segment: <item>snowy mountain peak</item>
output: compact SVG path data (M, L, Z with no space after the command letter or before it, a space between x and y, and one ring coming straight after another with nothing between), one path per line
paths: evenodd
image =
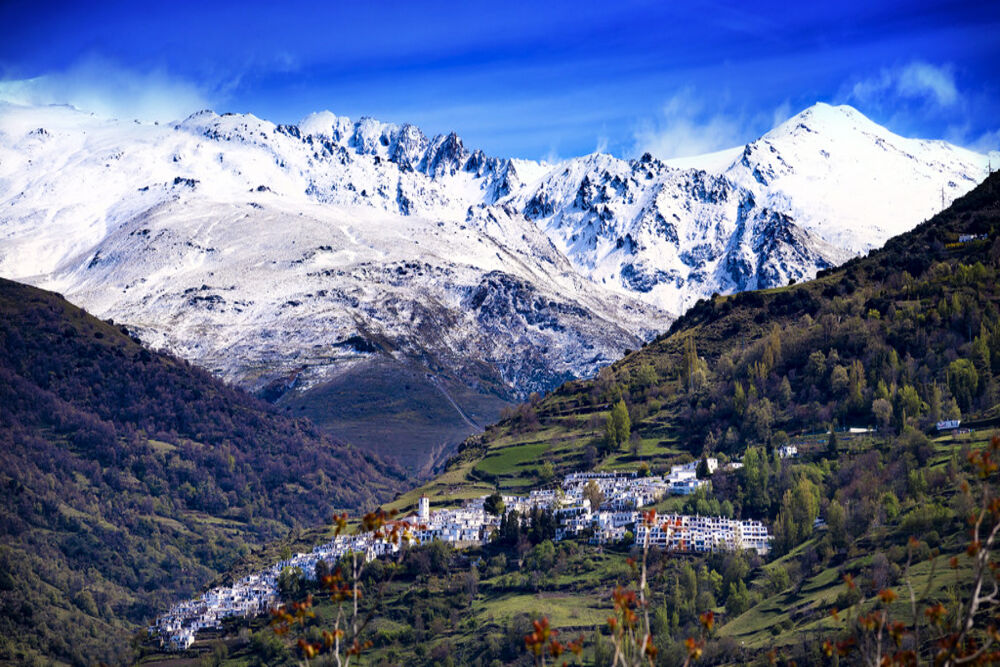
M841 132L854 131L880 133L889 131L872 121L850 105L831 105L826 103L818 102L783 122L762 137L766 139L806 132Z
M921 222L984 178L989 158L942 142L903 138L875 124L851 107L812 106L742 148L684 161L662 161L648 154L629 161L599 152L554 164L493 157L467 146L455 132L429 137L416 126L342 117L327 111L309 115L296 125L277 125L252 115L199 112L173 125L154 125L97 118L68 108L0 106L0 275L57 290L99 315L130 325L145 338L270 397L308 390L386 365L438 381L496 402L588 374L669 324L671 317L711 294L775 286L808 277Z
M850 106L817 104L798 114L746 147L723 175L754 194L761 205L787 213L799 225L833 245L854 253L880 246L888 238L911 228L915 223L924 220L976 185L987 175L988 157L941 141L929 141L902 137L875 123Z
M297 126L303 136L325 137L337 140L351 133L354 125L348 117L340 117L327 110L310 114L298 122Z
M250 140L256 142L262 137L265 139L274 132L276 125L269 121L263 120L251 114L224 113L220 115L210 110L202 110L191 115L175 127L196 134L200 134L208 138L228 141L237 140Z

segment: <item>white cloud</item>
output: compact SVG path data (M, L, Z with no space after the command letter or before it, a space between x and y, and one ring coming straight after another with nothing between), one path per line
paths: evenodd
M907 64L890 68L882 68L878 74L857 81L850 85L846 96L849 100L865 104L880 104L891 98L903 98L922 101L942 108L954 106L962 100L955 82L954 74L950 66L938 66L922 61L912 61Z
M152 121L169 121L183 118L195 111L213 106L215 95L210 91L189 81L173 76L163 69L142 72L126 68L99 56L88 56L65 70L27 79L14 79L0 80L0 101L23 105L69 104L81 110L103 116Z
M994 130L983 132L980 136L973 139L968 146L969 148L983 153L992 152L1000 152L1000 128Z
M1000 129L989 130L981 132L977 136L968 123L948 126L945 135L945 140L963 146L971 150L985 154L992 152L1000 151Z
M911 97L931 97L942 107L953 106L959 98L953 74L949 68L938 67L922 62L912 62L901 70L896 86L899 94Z
M793 114L791 103L787 100L786 100L774 109L771 115L771 126L776 127L790 118Z
M744 143L746 135L741 117L712 111L687 88L676 94L664 104L661 115L654 120L643 122L634 133L634 151L636 155L648 152L662 159L685 157L708 153Z
M930 128L946 141L983 153L997 150L1000 146L1000 130L972 122L976 110L983 107L983 97L973 89L960 89L951 64L937 65L923 61L915 60L904 64L881 68L877 74L846 82L838 92L837 102L859 105L863 113L880 115L886 126L911 136L927 136Z

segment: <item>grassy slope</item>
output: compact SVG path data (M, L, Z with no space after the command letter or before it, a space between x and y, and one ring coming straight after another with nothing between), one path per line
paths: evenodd
M362 366L339 377L334 381L324 383L300 393L292 392L281 398L276 405L287 414L307 417L325 431L346 442L359 443L382 456L393 458L425 478L477 427L494 421L507 403L491 394L474 392L459 382L440 377L437 384L427 379L430 372L426 367L410 367L405 363L392 360ZM464 415L458 413L443 391L460 407Z

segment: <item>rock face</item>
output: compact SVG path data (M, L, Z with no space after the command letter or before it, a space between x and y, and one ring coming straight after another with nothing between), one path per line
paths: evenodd
M172 126L97 119L65 107L0 107L0 275L58 291L92 312L127 325L148 343L166 348L297 413L309 415L333 433L423 468L476 427L494 419L504 404L594 371L659 331L699 297L804 279L901 231L886 221L912 226L940 207L939 188L949 202L984 177L987 158L943 143L898 138L849 108L817 105L732 155L722 168L676 167L647 155L629 162L598 153L555 165L491 157L465 147L456 133L428 138L417 127L317 113L294 125L278 125L250 116L200 112Z

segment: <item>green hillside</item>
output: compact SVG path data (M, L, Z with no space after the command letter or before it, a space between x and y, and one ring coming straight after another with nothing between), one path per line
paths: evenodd
M40 656L59 663L129 662L132 655L130 637L170 602L190 596L256 546L327 519L335 509L363 510L399 491L405 479L402 470L322 436L310 423L278 415L272 408L178 359L149 351L112 324L95 319L56 294L0 279L0 661L22 664Z
M765 560L749 553L677 558L653 553L650 570L653 628L661 665L681 664L686 655L681 639L698 633L698 613L712 609L719 618L703 656L709 664L766 663L770 648L803 664L819 664L821 641L834 632L828 610L873 597L882 587L901 586L908 557L916 559L909 579L932 600L943 600L970 575L967 566L931 579L928 555L939 552L938 563L963 552L968 501L957 489L972 476L965 456L984 447L1000 421L1000 175L996 174L946 211L880 249L805 284L703 300L654 341L602 371L596 379L568 383L546 396L512 410L483 434L468 439L440 476L387 506L409 512L422 492L439 508L498 489L517 493L552 484L564 473L584 469L665 470L673 463L710 455L743 462L742 470L715 473L711 493L665 500L658 509L760 518L772 528L775 550ZM384 594L368 600L377 616L368 664L531 664L522 644L532 616L546 615L568 640L580 631L587 636L586 661L607 665L607 634L599 629L612 610L609 591L629 578L625 558L635 546L597 547L574 541L553 544L539 535L466 553L435 545L415 549L399 567L377 567L369 591L395 573ZM234 664L293 661L296 653L258 623L240 637L235 632L214 646ZM629 435L607 428L611 407L621 402L628 414ZM971 433L937 435L936 421L959 418ZM787 443L798 447L799 457L780 460L775 449ZM318 633L330 611L323 603L310 632ZM844 574L858 581L856 592L846 591Z

